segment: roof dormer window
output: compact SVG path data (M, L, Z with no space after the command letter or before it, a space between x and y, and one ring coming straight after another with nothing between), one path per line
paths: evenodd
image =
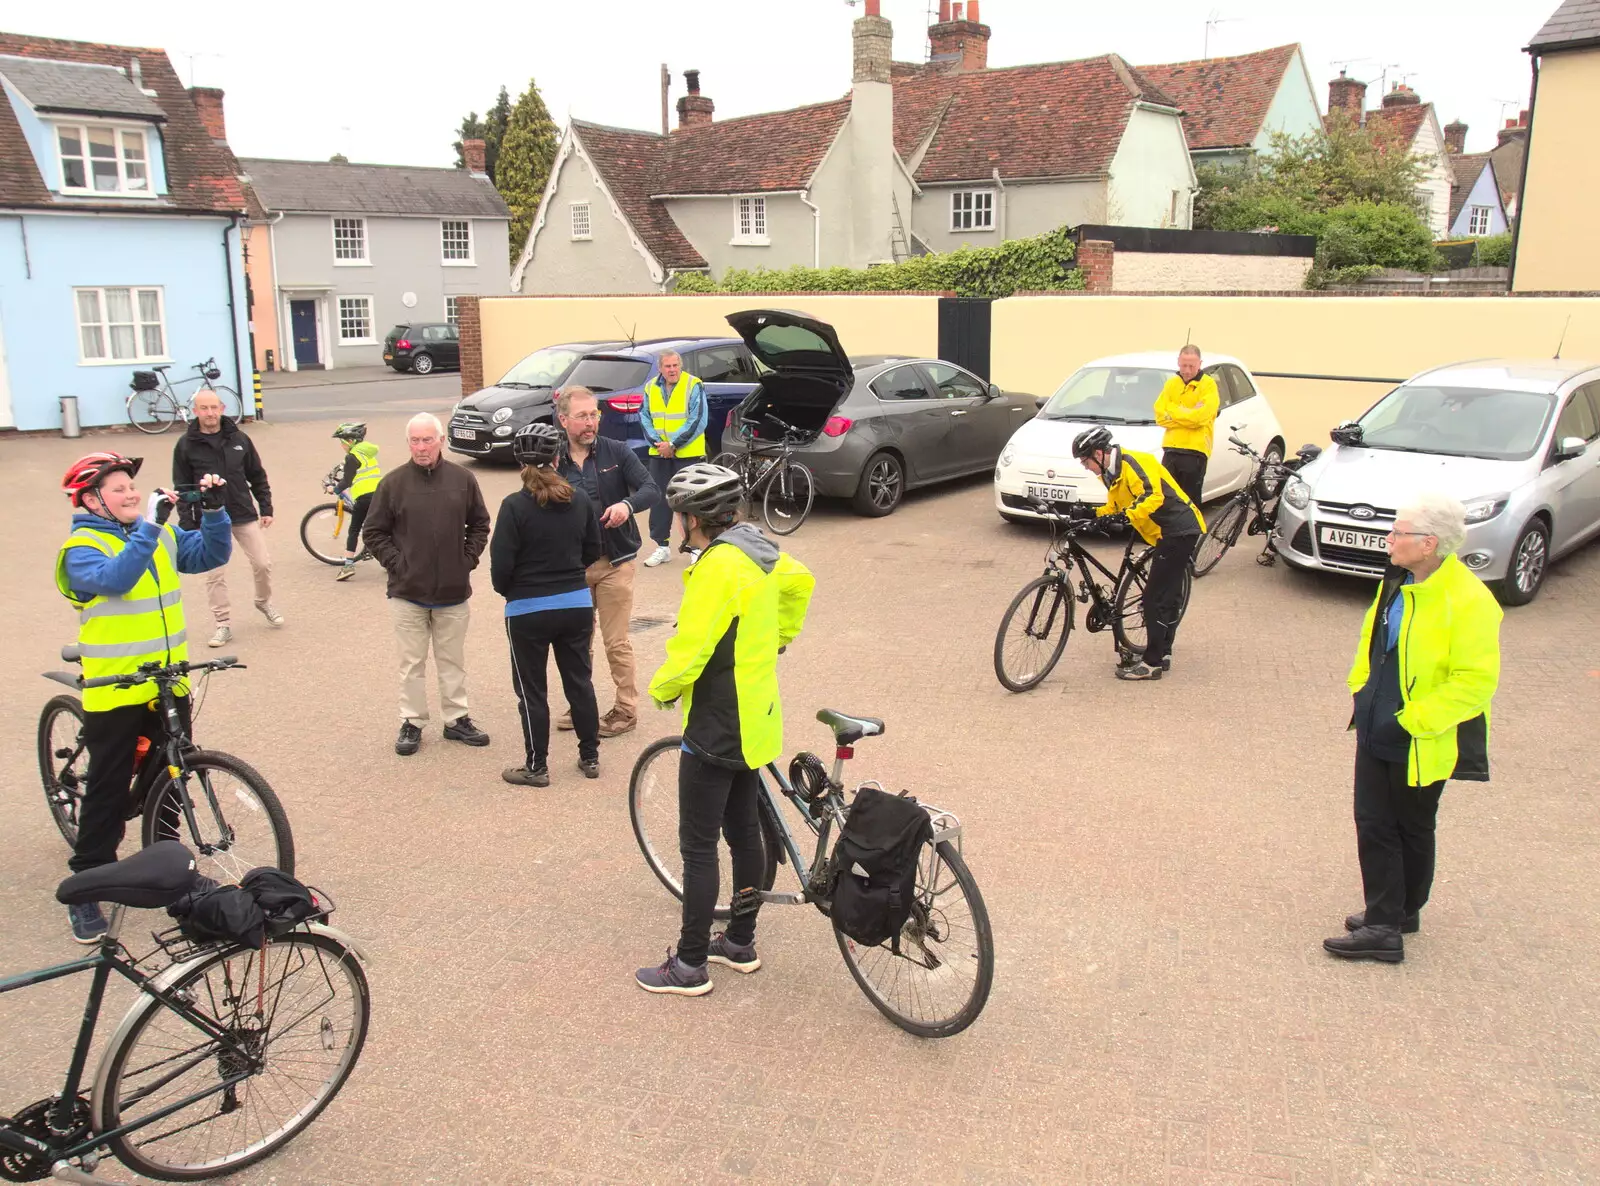
M60 156L61 192L71 194L111 194L140 197L154 197L149 174L149 158L146 132L137 129L95 124L56 124Z

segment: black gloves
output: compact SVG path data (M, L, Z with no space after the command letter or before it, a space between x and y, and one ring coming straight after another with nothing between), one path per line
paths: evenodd
M1090 504L1074 503L1069 505L1068 518L1073 521L1079 521L1092 520L1096 518L1096 508Z
M207 475L213 478L213 484L202 486L202 507L207 510L220 509L225 506L226 494L226 481L213 475Z

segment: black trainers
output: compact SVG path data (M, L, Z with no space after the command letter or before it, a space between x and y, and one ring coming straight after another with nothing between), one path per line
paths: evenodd
M410 721L402 722L395 745L396 754L402 756L409 756L415 754L420 747L421 729Z
M598 758L590 759L580 759L577 764L578 768L587 779L598 779L600 774Z
M515 785L534 787L547 787L551 784L547 765L541 763L532 767L523 766L508 768L503 771L502 777L505 782Z
M490 742L489 735L476 727L468 716L464 715L454 721L446 724L443 730L444 739L459 741L471 746L480 747L488 746Z
M1141 661L1134 665L1126 667L1119 664L1115 670L1116 678L1133 681L1150 681L1162 679L1165 668L1159 665L1152 667Z
M713 937L708 949L708 962L716 962L744 974L754 973L762 966L753 944L742 946L731 943L726 937L725 932L717 932Z
M1400 926L1401 934L1412 934L1420 932L1420 913L1412 913L1404 917ZM1362 929L1365 925L1365 911L1345 917L1344 925L1347 931L1352 932Z
M98 903L84 903L68 907L73 938L76 942L87 945L98 943L108 929L108 923Z
M1323 940L1323 948L1330 953L1348 959L1373 959L1383 962L1398 963L1404 960L1403 942L1399 928L1390 926L1366 926L1345 935Z
M636 982L642 988L651 993L697 996L712 992L713 986L707 966L693 967L682 962L669 949L665 962L658 967L641 968L636 971Z

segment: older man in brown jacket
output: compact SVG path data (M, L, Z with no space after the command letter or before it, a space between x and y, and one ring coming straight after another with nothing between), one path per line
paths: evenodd
M425 678L427 656L431 644L437 671L444 738L484 747L491 739L468 716L465 670L465 643L469 622L470 575L489 541L490 519L477 479L463 467L442 458L443 430L438 418L425 413L412 418L407 429L411 460L385 475L375 490L363 531L364 543L388 574L387 590L395 625L401 668L400 714L402 721L394 752L405 757L418 752L422 723L429 719Z

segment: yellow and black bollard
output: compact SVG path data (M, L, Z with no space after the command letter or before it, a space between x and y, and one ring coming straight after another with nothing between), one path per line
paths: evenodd
M261 373L257 369L253 374L254 398L255 420L260 421L264 420L264 411Z

